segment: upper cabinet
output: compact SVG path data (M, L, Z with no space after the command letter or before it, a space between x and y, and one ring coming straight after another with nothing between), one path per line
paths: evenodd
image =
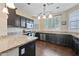
M8 13L7 25L12 27L16 27L27 28L33 28L34 22L32 19L27 18L23 16L18 15L16 14L16 10L14 9L9 9L8 7L9 15Z
M29 29L34 27L34 21L29 19L29 20L26 21L26 27Z
M11 26L14 26L15 24L16 15L16 11L13 9L8 8L8 12L9 12L7 21L8 23L7 24Z
M20 27L21 26L20 22L21 24L21 17L18 15L16 15L15 24L16 27Z
M25 18L23 17L21 17L21 27L25 27L26 23Z

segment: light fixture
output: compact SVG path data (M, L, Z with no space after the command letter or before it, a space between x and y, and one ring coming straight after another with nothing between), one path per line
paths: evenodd
M38 19L41 19L41 17L42 17L43 19L46 19L45 10L47 10L45 9L46 8L46 4L43 4L43 12L40 13L40 15L38 16ZM42 16L41 16L42 15Z
M43 12L42 12L39 14L38 19L42 19L40 18L45 19L47 18L46 16L48 16L49 19L50 18L52 18L53 17L51 13L50 13L46 12L46 6L49 4L43 4ZM48 15L46 14L48 13Z
M41 18L46 19L46 15L42 15L44 16Z
M50 15L49 13L48 18L52 18L53 17L51 13Z
M2 11L3 11L3 13L9 14L8 11L6 4L5 5L5 6Z
M42 18L45 19L46 19L45 11L46 9L46 4L43 4L43 8L44 6L43 10L43 14Z
M39 17L38 15L38 19L41 19L40 15Z

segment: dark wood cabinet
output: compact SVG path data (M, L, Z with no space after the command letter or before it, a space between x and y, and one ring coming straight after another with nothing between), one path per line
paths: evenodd
M20 16L18 15L14 15L8 14L8 18L7 23L8 21L7 25L9 26L16 27L20 27L21 26L20 22L21 24Z
M16 15L15 23L14 23L16 27L20 27L21 25L21 19L19 18L22 18L18 15Z
M46 34L44 33L40 33L40 40L46 41Z
M15 21L13 20L15 20L15 16L13 15L8 14L7 25L10 26L14 26Z
M79 57L79 39L75 37L73 38L74 42L74 46L73 48L75 51L77 56L78 55Z
M56 34L47 34L46 37L46 41L53 43L56 43L57 41L57 39Z
M45 34L47 35L46 38L47 41L53 43L62 45L70 47L72 47L73 43L72 41L73 37L71 35L61 34Z
M40 33L38 32L34 34L36 35L34 36L38 37L38 40L46 41L46 34L44 33Z
M37 32L35 33L35 37L38 37L38 40L40 40L40 34L41 33Z
M57 42L56 43L58 44L65 45L64 41L65 43L65 38L62 34L58 34L56 35L57 37Z
M35 47L35 41L33 42L31 42L20 47L19 48L19 56L35 56L36 53L35 50L36 52ZM24 50L24 51L23 52L23 50Z
M16 13L16 9L12 9L8 8L9 14L8 13L7 25L12 27L16 27L27 28L28 25L26 24L29 23L34 24L34 21L33 20L20 15L17 15Z
M29 30L30 29L34 27L34 21L30 19L28 20L26 20L26 26Z
M7 25L11 26L15 26L15 22L16 16L16 11L17 10L8 8L8 12L9 12L7 21Z
M21 17L21 27L25 28L26 26L25 27L26 23L25 18L23 17Z
M72 47L72 41L73 37L71 35L63 34L59 34L58 37L57 42L58 40L59 44L70 47Z

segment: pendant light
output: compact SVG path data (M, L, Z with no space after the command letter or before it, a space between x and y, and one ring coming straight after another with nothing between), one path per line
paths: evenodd
M9 14L8 11L6 4L5 5L2 11L3 11L3 13Z
M41 18L39 15L38 17L39 21Z
M44 6L43 11L43 17L41 18L46 19L45 10L46 10L45 7L46 9L46 4L43 4L43 8Z
M53 17L51 13L50 15L49 13L48 18L52 18Z
M52 18L53 17L51 13L49 12L50 11L46 12L46 6L49 4L43 4L43 12L41 12L37 18L39 19L43 18L41 19ZM52 5L52 4L51 3L51 5ZM48 13L49 13L49 14L48 15ZM47 16L48 16L48 17L47 18Z
M41 18L46 19L46 15L42 15L44 16Z

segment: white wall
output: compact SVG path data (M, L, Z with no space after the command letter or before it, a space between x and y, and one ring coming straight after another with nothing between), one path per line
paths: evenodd
M6 13L3 13L2 11L5 6L5 4L1 3L0 4L0 36L7 35L7 18L8 18Z
M75 6L68 10L63 13L63 20L67 22L67 24L63 26L62 25L62 29L61 27L62 31L68 31L69 32L68 28L69 16L72 12L79 10L79 4Z

